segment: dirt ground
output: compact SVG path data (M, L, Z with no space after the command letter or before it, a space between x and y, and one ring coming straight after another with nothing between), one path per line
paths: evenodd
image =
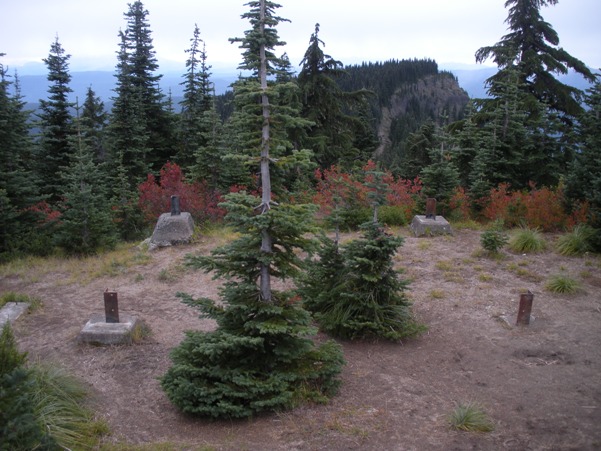
M495 259L482 255L478 230L457 230L447 237L413 238L406 229L392 231L407 237L395 260L411 280L410 293L416 317L428 326L428 332L416 339L398 344L386 342L342 342L347 363L342 374L343 384L339 394L326 405L308 405L289 412L266 415L243 421L211 421L183 416L169 402L156 380L170 367L169 351L181 342L185 330L214 328L212 321L198 318L196 311L180 302L175 293L182 290L195 296L215 297L218 284L208 275L181 267L186 253L208 253L216 241L208 237L193 245L161 249L150 254L150 261L85 284L69 283L70 275L55 271L33 279L16 275L0 277L0 291L15 291L39 297L44 307L18 320L14 328L20 347L31 357L63 364L91 385L98 415L106 419L112 432L104 441L135 444L169 442L182 449L253 450L601 450L601 258L593 256L571 258L559 256L551 247L541 254L523 255L504 251L504 258ZM153 334L139 345L115 347L98 347L77 344L77 336L92 313L103 311L103 290L118 291L121 312L136 315L149 326ZM478 402L496 425L491 433L460 432L449 429L448 417L457 403ZM543 288L549 275L567 273L581 282L583 289L575 295L551 294ZM521 291L534 292L531 326L514 326ZM557 237L546 236L550 243Z

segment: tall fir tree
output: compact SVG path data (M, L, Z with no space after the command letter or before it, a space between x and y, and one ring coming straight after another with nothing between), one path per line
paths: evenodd
M580 125L578 129L578 134L581 147L571 168L566 181L566 194L572 203L581 202L587 202L590 210L588 221L596 230L596 237L593 244L595 251L601 251L601 76L599 76L595 84L586 93L585 100L587 108L580 119Z
M59 174L69 163L71 150L69 142L73 134L73 119L70 111L74 104L69 101L69 94L73 92L69 85L71 78L68 61L70 57L63 48L57 36L51 46L49 56L43 60L48 70L47 78L49 83L48 92L48 99L40 99L40 107L39 120L40 134L36 150L37 176L40 182L40 192L48 197L51 202L57 202L60 198L60 193L62 184Z
M114 166L121 164L127 176L131 189L135 190L137 184L144 180L150 170L158 170L174 153L174 133L171 120L165 106L165 97L158 86L162 76L157 74L158 64L153 45L147 11L140 0L129 4L129 10L124 14L127 24L125 31L120 32L120 45L118 53L115 94L111 116L110 134L111 140L111 157Z
M422 169L432 163L429 150L437 146L437 124L432 120L427 120L417 130L409 135L407 139L407 147L406 151L402 157L399 172L401 176L407 179L413 179L419 176Z
M559 0L506 0L505 6L508 10L507 23L509 32L493 45L480 48L476 53L476 62L483 62L491 58L500 70L487 80L489 98L481 101L483 114L497 112L505 107L508 87L517 87L520 108L523 113L522 123L526 133L535 139L528 142L530 149L526 149L519 144L510 151L521 157L521 161L507 162L523 169L523 173L515 178L521 180L517 188L526 187L529 178L538 183L556 184L561 176L566 175L568 163L573 159L574 144L570 139L573 135L570 131L576 119L582 112L582 91L559 81L555 76L564 75L571 71L581 75L590 82L594 81L594 75L584 63L559 46L559 36L550 23L545 21L540 12L542 7L555 5ZM535 173L530 169L537 168Z
M23 246L24 238L33 227L34 219L28 208L39 200L37 188L31 160L32 144L28 122L30 113L24 109L25 103L21 94L17 76L12 80L4 65L0 63L0 159L1 163L0 168L0 256L17 250Z
M211 190L219 190L222 179L223 165L221 157L221 153L223 149L223 125L213 103L207 111L203 112L200 118L199 137L200 143L193 153L194 163L191 168L191 175L194 180L204 181Z
M480 147L471 165L480 165L476 173L469 175L470 182L478 183L477 191L481 194L484 186L495 187L500 183L508 183L515 189L527 189L530 182L550 186L557 184L561 176L566 170L566 157L562 151L559 137L561 128L556 118L545 104L541 102L530 104L528 95L523 92L517 69L508 69L508 73L513 75L501 81L493 81L496 94L495 102L480 108L471 119L479 123Z
M531 101L543 102L564 119L570 121L583 111L580 103L582 92L576 88L565 84L556 79L554 75L568 74L569 69L577 72L590 82L594 82L594 76L584 63L570 54L559 46L560 39L557 33L550 24L543 19L539 9L545 6L554 6L559 0L506 0L505 5L508 10L507 25L510 32L494 45L480 48L476 53L476 62L483 62L490 58L498 65L499 71L487 80L490 94L495 98L495 86L492 82L507 82L517 69L521 89L532 97Z
M56 244L60 246L70 254L81 255L90 255L102 249L112 248L116 241L116 230L111 213L108 190L105 181L105 174L95 161L94 153L86 141L87 127L78 116L76 123L76 134L72 138L70 143L73 148L70 165L62 171L61 176L63 187L61 191L61 220L55 236Z
M443 215L449 213L449 202L456 189L459 185L459 172L454 162L455 154L457 150L454 139L447 129L446 123L448 119L447 115L443 114L441 118L442 126L436 126L435 133L435 145L428 149L430 164L422 168L420 175L423 182L423 193L425 196L437 199L438 206Z
M294 250L305 249L310 243L307 237L314 209L308 205L275 204L272 199L271 166L272 133L277 126L271 115L271 92L266 79L273 68L274 47L281 44L275 27L283 20L273 13L280 6L267 0L249 2L250 11L242 16L250 21L252 28L245 33L245 38L235 39L245 49L243 65L259 78L252 86L255 100L260 100L259 143L260 155L261 199L240 192L226 196L227 219L241 237L215 250L211 257L200 256L189 259L191 264L227 279L221 292L222 304L209 299L196 299L183 295L184 302L198 307L204 315L215 319L219 327L213 332L191 332L172 354L173 365L162 379L162 385L170 399L187 413L216 417L246 417L259 412L293 407L304 399L324 401L336 391L339 383L337 376L343 363L340 347L331 341L317 348L308 336L312 331L309 314L299 304L294 302L291 293L272 289L272 277L284 279L297 275L302 262ZM252 121L257 122L252 113Z
M350 93L342 91L336 81L344 72L342 63L325 54L322 49L324 44L319 37L320 26L316 23L315 30L310 39L309 46L301 62L302 67L298 77L298 81L301 91L303 107L302 116L313 123L306 138L302 144L313 151L317 162L321 168L328 168L335 164L346 168L350 168L358 163L363 164L373 149L359 149L356 145L355 129L361 124L356 117L349 115L348 111L359 108L365 100L367 91L358 91Z
M257 44L247 43L246 39L261 33L253 30L246 31L246 37L230 39L233 43L240 43L240 48L244 49L244 59L238 68L249 71L250 75L240 78L234 85L234 100L235 110L225 128L227 149L222 168L223 175L221 185L224 189L234 184L262 189L263 181L255 182L260 175L254 170L257 157L264 149L264 127L271 123L279 125L270 129L270 151L274 163L271 167L271 176L275 181L273 188L277 196L286 196L299 178L301 169L308 170L311 166L309 151L302 148L299 137L304 135L312 123L302 118L299 87L290 75L290 65L285 53L279 58L272 49L276 46L284 44L268 25L264 31L267 38L264 68L260 66L259 59L251 53L257 50ZM263 104L265 89L269 94L268 117L264 115L266 111ZM270 23L285 19L275 17L265 19ZM265 70L265 80L261 82L261 70Z
M187 172L193 168L194 176L201 180L210 180L212 185L215 185L217 154L213 150L215 146L212 133L217 125L217 117L214 107L212 87L210 80L210 67L207 63L208 58L205 44L200 37L200 29L195 25L190 48L186 50L188 57L186 63L187 71L182 82L184 98L180 103L181 107L179 134L179 148L174 160Z
M107 162L107 154L105 133L108 122L108 116L103 101L97 96L92 87L88 87L82 107L81 117L79 119L79 132L83 134L82 138L94 155L94 160L98 163Z

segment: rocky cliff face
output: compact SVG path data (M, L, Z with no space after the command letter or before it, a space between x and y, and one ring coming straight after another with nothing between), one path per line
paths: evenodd
M414 83L406 84L398 87L382 108L377 131L380 144L374 154L380 159L390 159L392 153L398 153L409 134L417 130L423 122L430 120L440 124L444 120L448 123L459 119L465 106L469 100L468 94L461 88L456 80L450 73L440 73L435 75L429 75L418 80Z

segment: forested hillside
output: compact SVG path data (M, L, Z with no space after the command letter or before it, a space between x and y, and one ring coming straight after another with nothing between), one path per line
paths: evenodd
M540 2L517 2L507 18L511 32L495 44L478 49L478 62L492 60L499 68L486 82L487 98L470 100L451 73L439 70L435 60L395 60L350 66L325 53L317 24L297 74L287 56L269 55L268 62L274 67L265 87L271 96L268 113L262 112L256 89L258 78L249 64L227 93L216 96L209 43L202 42L200 28L192 29L179 99L161 89L163 78L154 50L149 12L140 1L129 4L116 53L115 82L110 99L102 99L91 85L81 92L70 76L68 51L56 37L44 62L47 69L47 92L35 113L27 109L18 77L0 64L0 202L1 210L0 253L5 259L24 253L94 253L119 241L145 237L172 193L182 196L183 208L194 212L197 222L220 220L223 214L217 203L230 191L260 192L262 188L257 172L261 134L259 125L265 121L275 127L269 143L274 152L274 189L278 198L310 200L319 203L319 185L333 173L351 184L365 182L363 168L373 164L390 175L389 190L396 183L411 185L411 202L406 199L405 216L413 213L406 205L422 205L424 196L435 196L449 213L463 204L462 216L481 218L501 185L510 194L544 187L557 195L567 215L580 210L591 225L598 227L600 202L598 141L599 79L583 63L557 47L559 37L539 13ZM580 75L591 87L584 92L559 80L570 71ZM352 202L347 199L337 206L350 211L370 203L356 195ZM528 34L537 27L543 27L545 34ZM342 198L337 194L330 197L329 202Z

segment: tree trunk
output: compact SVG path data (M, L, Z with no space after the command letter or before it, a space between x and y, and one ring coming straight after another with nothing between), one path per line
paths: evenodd
M270 127L269 122L270 118L269 101L267 94L267 66L265 46L262 42L260 45L260 65L259 76L262 92L261 96L263 120L261 150L261 161L260 165L261 171L262 200L261 205L261 214L266 214L269 210L271 206L271 186L269 160ZM264 302L271 302L271 291L270 270L269 266L261 262L260 275L260 283L261 297ZM273 250L272 247L272 239L268 230L262 230L262 237L261 252L271 254ZM265 29L265 0L260 0L260 8L261 34L264 35Z

